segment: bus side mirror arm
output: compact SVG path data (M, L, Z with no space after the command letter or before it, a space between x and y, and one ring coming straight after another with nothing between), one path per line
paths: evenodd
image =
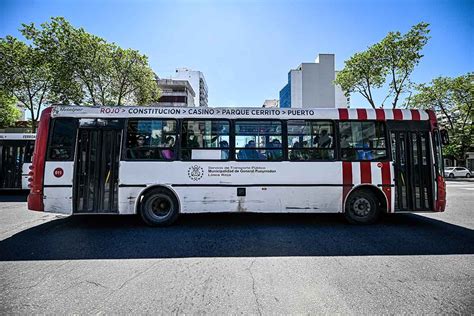
M445 129L441 129L440 131L441 141L442 145L449 145L449 138L448 131Z

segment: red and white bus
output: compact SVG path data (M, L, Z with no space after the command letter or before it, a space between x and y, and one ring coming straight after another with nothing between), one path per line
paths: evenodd
M97 107L55 106L42 111L31 174L31 191L27 201L30 210L71 214L111 213L120 214L140 214L147 224L158 226L169 225L182 213L241 212L284 213L343 213L352 223L372 223L383 213L414 212L443 212L446 204L441 149L441 136L434 112L421 110L342 109L192 108L138 107Z
M0 133L0 190L10 189L19 190L28 190L28 179L29 167L31 164L31 159L33 152L36 135L33 133Z

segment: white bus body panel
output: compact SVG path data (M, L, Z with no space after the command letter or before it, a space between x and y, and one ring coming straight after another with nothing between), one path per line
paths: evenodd
M168 187L176 193L179 201L182 213L233 212L341 212L342 198L341 173L341 162L320 162L316 163L300 162L182 162L178 161L168 162L135 162L121 161L120 168L119 211L123 214L134 214L136 197L145 189L136 185L144 184L148 186L159 185ZM246 196L237 197L237 188L246 188ZM192 170L197 170L196 174L192 174Z
M30 188L28 187L29 183L28 179L29 177L29 168L31 165L31 163L23 163L22 168L22 188L23 190L27 190Z
M173 191L179 200L181 213L244 212L279 213L343 213L343 194L342 165L341 161L331 162L182 162L178 161L168 162L134 162L122 161L120 169L119 210L121 214L134 214L136 210L136 198L149 186L164 186ZM361 175L360 162L352 162L352 177L351 190L365 184L381 190L382 178L380 165L376 162L370 163L371 183L361 183ZM392 187L389 199L390 209L394 209L394 191ZM237 196L237 188L246 188L246 196ZM390 164L390 173L393 179L393 164ZM194 176L190 173L195 169L199 170ZM389 185L393 185L392 178Z
M44 195L43 199L44 207L44 211L49 212L67 214L72 214L73 210L73 170L74 162L72 161L65 162L47 161L45 165L44 182ZM58 177L53 172L58 169L62 170L63 174Z
M274 213L332 213L342 211L338 207L341 203L342 189L338 187L246 187L246 196L239 197L236 195L237 187L199 188L180 188L177 192L182 204L181 213L243 212Z

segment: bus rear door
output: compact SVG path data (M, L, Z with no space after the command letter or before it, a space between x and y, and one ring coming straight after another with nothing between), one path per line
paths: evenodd
M394 162L395 180L395 211L433 211L434 194L433 193L433 184L434 180L429 129L429 122L420 121L422 122L415 121L411 122L403 121L388 121L387 125L391 135L392 156Z

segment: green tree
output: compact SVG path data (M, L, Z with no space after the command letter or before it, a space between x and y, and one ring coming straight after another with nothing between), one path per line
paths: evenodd
M16 121L20 118L21 112L16 105L17 101L15 97L9 95L4 91L0 90L0 127L8 127L13 126Z
M474 124L474 73L470 73L455 78L443 77L434 78L429 84L421 84L416 86L418 93L413 96L410 101L410 106L415 108L426 109L434 109L436 112L441 124L446 128L450 137L450 144L444 147L444 154L452 156L458 161L465 161L466 153L474 144Z
M44 53L34 47L24 43L11 36L0 39L0 89L13 96L30 112L33 129L34 131L41 107L48 99L51 83L51 74L49 65Z
M123 49L113 43L109 43L100 37L88 33L82 28L75 28L63 18L56 17L38 27L33 24L23 24L20 30L28 42L24 42L11 36L0 38L0 89L13 96L24 106L29 110L34 131L36 127L41 108L48 104L58 103L65 104L98 105L121 105L125 104L146 105L159 100L159 91L154 74L149 66L147 57L132 49Z
M113 90L116 91L116 104L120 105L124 103L129 103L146 104L157 101L160 95L156 82L155 75L151 69L147 66L148 62L147 57L134 50L129 49L125 50L115 46L113 53L112 64L113 65L112 70L114 80L113 85Z
M398 32L389 32L386 37L379 42L371 46L365 51L356 54L346 61L344 69L338 73L335 83L340 84L347 97L352 92L360 93L369 103L373 108L377 108L377 103L374 99L373 92L376 89L382 88L388 79L388 92L385 98L379 106L384 107L384 103L390 98L392 98L392 108L396 108L402 94L407 93L411 85L410 76L416 66L422 58L421 51L428 41L429 24L423 22L413 26L405 35Z
M118 105L129 104L146 105L158 100L159 93L153 72L149 66L147 57L132 49L123 49L113 43L109 43L97 36L88 33L82 28L75 28L63 18L57 17L37 28L34 24L23 25L22 33L47 55L53 68L54 80L52 87L53 97L56 102L95 105Z
M345 62L345 68L337 74L336 83L339 84L348 97L350 93L356 92L361 94L370 104L374 108L376 108L376 104L373 98L372 93L374 89L379 88L385 83L385 70L382 62L373 62L379 58L379 56L373 48L369 48L368 50L360 53L357 53Z

